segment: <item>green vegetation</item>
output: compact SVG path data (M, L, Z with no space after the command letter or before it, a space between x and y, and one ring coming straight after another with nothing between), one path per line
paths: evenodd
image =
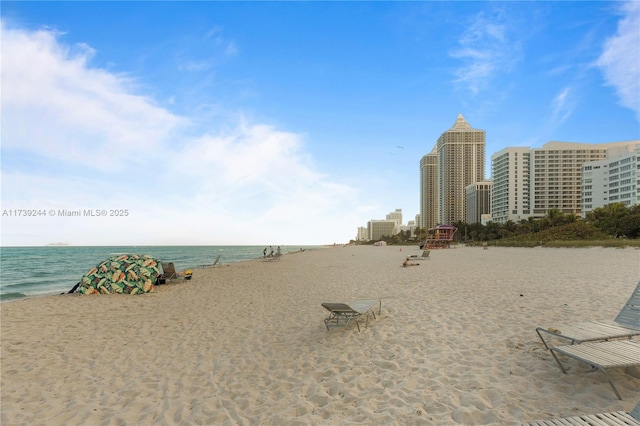
M614 203L588 213L584 219L579 218L571 214L564 214L557 210L550 210L546 216L537 220L532 218L515 223L510 221L502 225L490 222L485 225L477 224L456 223L459 241L472 245L485 243L496 246L515 247L531 247L543 245L549 247L586 247L593 246L616 247L624 247L629 246L640 247L640 205L628 207L621 203Z
M420 240L415 237L413 237L411 231L407 230L408 231L402 231L396 235L390 236L382 236L379 241L384 241L391 245L408 245L415 244L417 245ZM371 245L378 241L359 241L351 240L350 242L351 244L366 245Z
M453 223L458 229L455 236L455 242L470 245L481 245L486 243L491 246L516 247L533 247L537 246L554 247L590 247L594 246L613 247L640 247L640 204L628 207L621 203L614 203L588 213L584 219L571 214L564 214L558 210L550 210L545 217L537 219L530 218L517 223L510 221L503 224L488 222L485 226L479 223L469 224L463 222ZM418 227L413 238L407 231L394 236L381 238L389 244L410 244L425 240L427 231Z

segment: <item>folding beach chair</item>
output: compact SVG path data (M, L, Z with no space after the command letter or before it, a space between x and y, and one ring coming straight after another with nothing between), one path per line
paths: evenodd
M212 264L206 264L200 265L197 267L202 268L207 268L221 266L223 265L220 263L221 255L218 255Z
M430 258L430 250L423 250L422 254L420 256L416 255L411 255L407 258L409 259L410 258L412 260L429 260Z
M365 316L365 328L368 327L369 316L373 316L374 320L376 318L374 309L377 304L378 306L379 315L381 312L381 300L368 299L366 300L357 300L346 303L338 303L326 302L321 304L329 313L328 317L323 320L328 331L329 329L329 324L333 322L337 326L341 320L345 321L345 325L347 325L353 320L356 324L359 332L360 330L359 319Z
M629 299L614 320L609 322L601 321L593 321L563 325L558 327L537 327L536 330L546 349L550 348L543 337L543 333L565 339L570 340L572 344L576 343L625 338L629 338L640 335L640 281Z
M221 255L218 255L213 263L209 265L203 265L203 267L213 267L220 266L219 261L220 263Z
M177 277L177 273L173 262L169 262L167 263L161 262L163 273L164 278L168 280L171 279L176 279Z
M622 411L583 415L554 419L534 421L521 426L586 426L590 425L609 426L640 426L640 400L629 413Z
M617 397L622 400L606 369L614 368L635 367L640 365L640 341L628 340L615 340L611 341L590 342L574 345L574 344L555 347L551 347L550 351L563 373L567 372L557 356L559 354L567 356L590 365L593 369L604 373L609 383Z

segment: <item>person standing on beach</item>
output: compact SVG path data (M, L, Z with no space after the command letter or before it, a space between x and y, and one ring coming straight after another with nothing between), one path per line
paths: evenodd
M274 253L273 247L271 245L270 248L270 252L269 257L273 257Z
M267 249L267 247L265 247L263 251L263 257L266 257Z
M277 248L276 256L279 257L281 256L281 248L279 245Z

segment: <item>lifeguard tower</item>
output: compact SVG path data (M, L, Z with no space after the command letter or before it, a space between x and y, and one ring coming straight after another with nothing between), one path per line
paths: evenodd
M451 241L453 241L454 234L457 230L456 226L448 225L438 225L438 226L428 229L427 237L423 245L423 249L431 249L450 248Z

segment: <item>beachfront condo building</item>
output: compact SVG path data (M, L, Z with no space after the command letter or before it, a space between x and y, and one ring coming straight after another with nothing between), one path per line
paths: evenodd
M402 232L410 231L413 236L416 226L414 221L409 221L407 225L403 225L402 209L396 209L396 210L387 214L385 220L371 220L367 222L367 227L359 227L356 239L358 241L375 241L379 240L383 237L390 237Z
M368 241L373 241L380 240L384 236L390 236L395 235L396 225L397 227L395 220L372 220L367 223L368 237Z
M492 177L491 204L490 210L491 221L502 224L508 221L518 222L531 216L530 195L530 147L515 147L513 148L506 148L492 155L491 160Z
M405 225L400 224L398 228L397 227L398 232L402 232L406 234L408 230L411 236L415 236L416 225L414 221L407 221L409 222Z
M601 208L611 203L622 203L628 207L633 205L640 204L640 141L633 143L626 146L610 148L607 153L607 159L583 164L582 169L582 218L586 217L587 213L597 208Z
M464 222L469 224L476 223L482 223L483 216L491 213L491 201L492 181L481 181L469 185L465 188L466 200L466 210Z
M580 215L582 208L582 193L581 186L582 166L584 162L597 161L606 158L607 147L601 144L597 145L565 142L549 142L541 148L533 149L531 155L531 199L533 218L545 217L551 209L558 210L564 214Z
M473 129L460 113L452 128L444 132L439 138L436 145L437 167L437 186L438 224L452 224L456 222L465 220L466 206L466 187L476 182L484 181L485 165L485 130Z
M438 184L436 147L434 146L432 152L422 157L420 161L420 207L419 220L416 222L418 226L424 229L432 228L438 224L438 207L437 182Z
M390 213L386 215L386 220L391 220L395 221L398 227L402 225L402 209L396 209L395 211Z
M356 241L367 241L368 239L368 231L367 227L361 226L357 229Z
M565 142L549 142L541 148L506 148L492 156L492 175L493 183L491 213L492 222L503 223L509 220L516 222L530 217L539 218L546 216L550 210L554 209L566 214L581 215L583 207L583 189L582 182L583 164L605 160L609 151L616 149L627 149L631 142L616 142L597 144Z

